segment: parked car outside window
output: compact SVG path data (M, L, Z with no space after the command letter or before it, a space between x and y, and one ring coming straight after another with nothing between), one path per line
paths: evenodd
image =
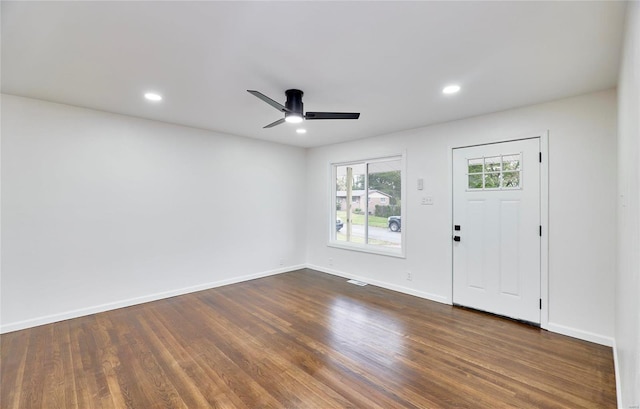
M396 232L402 231L401 230L401 216L392 216L388 217L388 227L391 231Z

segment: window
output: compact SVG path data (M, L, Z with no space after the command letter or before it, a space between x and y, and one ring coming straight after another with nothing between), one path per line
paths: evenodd
M519 189L521 186L522 173L521 164L521 154L511 154L498 156L467 159L468 163L468 190L496 190Z
M401 218L402 214L403 174L404 160L402 156L385 158L332 165L332 172L335 183L332 192L333 197L331 201L335 206L332 210L330 245L371 252L403 256L402 240L403 236ZM393 221L393 230L389 227Z

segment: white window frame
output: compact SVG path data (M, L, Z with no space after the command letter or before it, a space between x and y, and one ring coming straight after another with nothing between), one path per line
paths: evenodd
M406 192L407 188L406 179L406 152L392 155L339 162L333 162L329 164L330 182L329 237L327 245L331 247L361 252L401 258L406 258L406 227L408 223L408 219L406 215ZM401 242L400 249L391 249L376 245L361 243L346 242L337 240L336 223L336 201L337 193L336 189L337 167L342 166L368 164L378 162L390 161L391 160L400 160L401 182L401 202L402 228L400 232ZM368 172L365 172L365 189L368 193ZM365 237L368 237L368 224L365 224ZM365 211L365 217L368 218L368 211ZM342 221L346 224L347 220Z

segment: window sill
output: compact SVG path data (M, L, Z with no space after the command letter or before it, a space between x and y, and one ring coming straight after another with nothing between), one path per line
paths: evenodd
M348 244L341 242L334 241L330 241L326 246L336 248L354 251L379 255L405 259L404 249L399 250L395 250L380 248L375 248L371 246L368 246L356 244Z

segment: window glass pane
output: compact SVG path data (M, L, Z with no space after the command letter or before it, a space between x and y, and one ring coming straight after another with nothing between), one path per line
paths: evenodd
M393 160L376 162L369 164L368 183L368 205L367 209L368 215L368 244L399 249L401 245L401 172L401 160ZM393 219L393 226L389 225Z
M362 164L353 164L336 166L336 195L335 199L336 207L336 240L344 242L364 243L363 214L361 208L365 206L362 202L365 195L365 173L366 165ZM348 200L348 188L350 184L351 190L351 195L350 206L347 206ZM351 179L347 178L350 171L351 173ZM360 223L360 227L357 227L357 223Z
M474 175L469 175L468 178L468 188L471 189L482 189L483 187L483 182L482 184L483 179L482 174L476 174Z
M468 189L480 190L485 189L514 189L520 187L521 169L521 154L510 154L506 155L482 158L468 159Z
M345 229L346 221L346 190L347 166L336 166L336 195L335 199L336 209L336 240L341 241L346 241Z
M468 172L469 174L476 173L482 173L483 169L483 160L484 159L481 158L477 159L468 159Z
M489 189L498 188L500 187L500 174L498 173L493 173L489 174L485 174L485 179L484 177L485 186L484 184L485 189Z
M401 220L402 176L403 160L399 157L352 164L338 165L333 166L336 177L335 194L333 201L335 208L335 226L330 227L336 231L331 233L331 240L347 245L352 242L355 249L385 250L400 254L402 249L402 224Z
M520 155L518 154L516 155L507 155L503 156L503 171L507 171L520 170Z
M518 171L514 172L504 172L503 175L503 188L518 188L520 185L520 173L521 172Z
M370 173L380 173L396 171L401 171L401 161L394 159L392 160L386 160L371 162L367 164L368 169Z
M485 172L499 172L501 169L501 157L499 156L497 157L489 157L484 159L485 163L485 169L484 167Z

